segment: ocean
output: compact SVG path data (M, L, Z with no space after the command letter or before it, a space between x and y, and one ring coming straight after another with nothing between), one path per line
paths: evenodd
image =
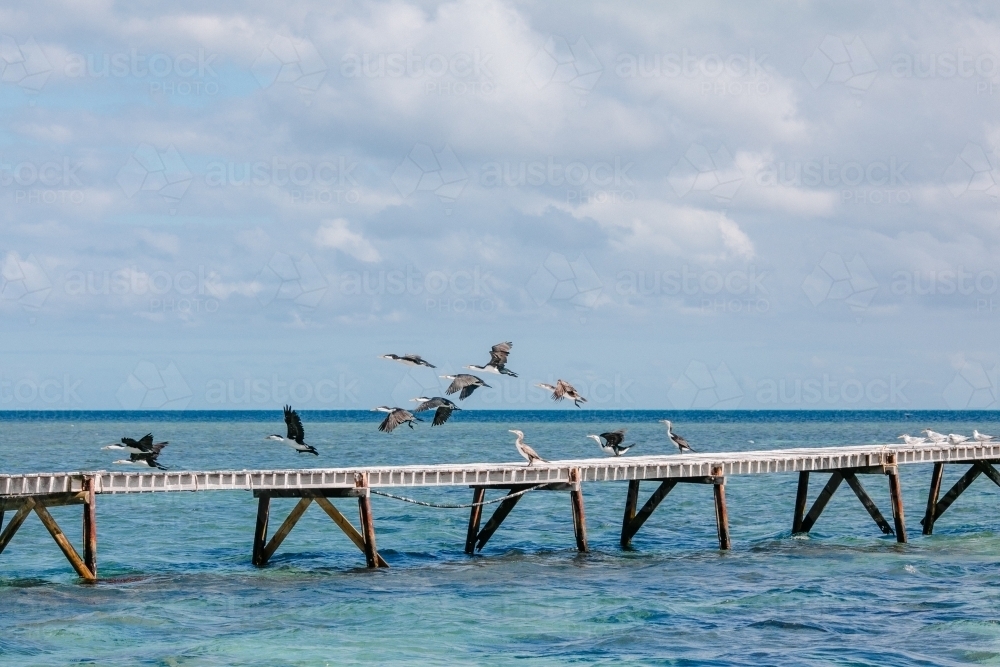
M626 483L584 484L590 554L576 553L568 493L528 493L478 556L463 554L469 510L434 509L373 496L378 549L391 568L366 571L363 556L317 507L312 506L263 570L250 565L256 502L247 491L98 496L99 584L82 585L36 517L29 518L0 558L0 665L20 665L482 665L533 664L742 665L929 665L1000 664L1000 521L996 513L1000 490L981 476L936 525L933 537L919 535L931 466L900 467L910 543L901 545L882 533L844 484L807 538L790 534L797 475L731 476L726 485L733 550L719 552L710 487L678 484L624 551L618 546ZM697 450L706 452L891 442L923 428L970 434L973 428L1000 435L996 412L747 412L588 411L572 409L538 411L461 411L442 427L401 428L389 435L376 431L381 413L302 411L307 441L321 452L315 458L262 438L284 430L280 412L0 412L0 473L110 469L120 452L101 451L102 445L149 432L170 443L159 460L173 470L320 467L360 465L518 460L508 428L519 428L539 454L551 460L604 455L586 435L627 426L635 454L674 453L658 420L666 417ZM471 489L408 489L404 495L433 502L470 503ZM59 507L51 512L75 544L80 545L80 507ZM860 479L885 515L890 516L887 479L872 475ZM272 500L272 532L295 500ZM965 471L961 465L947 467L945 489ZM333 501L356 523L355 501ZM809 494L814 498L823 482L817 475ZM643 484L640 502L654 489Z

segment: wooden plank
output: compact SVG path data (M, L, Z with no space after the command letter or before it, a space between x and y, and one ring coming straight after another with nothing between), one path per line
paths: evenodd
M944 463L935 463L933 470L924 518L922 522L923 526L923 535L931 535L933 532L933 527L935 516L935 512L943 478Z
M96 576L88 568L46 508L42 502L36 501L34 505L34 511L62 551L73 568L82 579L91 582L96 580Z
M801 533L803 520L808 500L809 471L800 471L798 481L796 497L794 509L792 533L794 534Z
M266 565L277 549L290 532L312 502L312 498L302 498L298 502L271 539L265 547L261 556L261 562L260 566Z
M998 486L1000 486L1000 472L997 471L990 462L985 461L981 461L977 464L985 475L990 479Z
M628 531L629 526L635 517L641 480L630 480L629 483L623 520L620 542L622 548L626 549L630 547L631 539L631 535Z
M363 553L365 550L364 537L351 523L326 497L318 496L313 499L341 529ZM382 557L376 552L379 567L389 567Z
M802 523L802 532L808 533L811 529L844 478L839 472L834 472L822 490L811 508Z
M366 559L366 565L370 568L375 568L379 567L379 561L377 551L373 518L369 496L365 495L358 498L360 520L362 533L364 538L364 551ZM355 478L355 483L358 488L368 488L368 474L358 474Z
M289 489L256 489L253 493L254 497L260 497L266 495L272 498L299 498L308 496L315 499L320 497L333 498L349 498L360 497L369 495L369 488L361 488L351 487L349 488L336 488L314 489L309 488Z
M269 518L270 498L268 495L264 494L258 497L258 507L253 540L252 555L252 564L258 567L263 567L266 563L264 556L264 552L267 541L268 523Z
M982 469L977 465L973 464L967 472L959 479L939 502L935 505L934 520L936 522L950 506L973 482L981 473Z
M69 492L65 493L46 494L41 496L48 507L76 504L84 504L86 501L86 494L82 492ZM13 510L20 509L27 496L9 496L7 497L0 497L0 511Z
M574 533L578 552L584 553L589 551L587 542L585 510L579 469L574 469L570 471L570 482L576 485L573 491L570 492L573 518Z
M30 497L25 500L23 500L21 506L3 531L0 535L0 553L2 553L24 521L35 506L35 499Z
M877 506L871 498L853 472L849 471L842 471L842 475L877 525L884 534L894 534L893 529L881 514Z
M485 545L510 512L524 495L511 495L519 492L515 490L511 490L508 494L507 498L501 502L487 523L479 533L477 537L477 541L476 550L480 552Z
M722 478L722 483L718 483L713 486L716 513L718 537L721 550L729 550L731 546L728 519L728 513L725 496L725 489L724 478ZM722 471L722 467L718 467L713 470L714 475L721 477Z
M465 546L465 553L470 555L474 553L475 549L476 540L478 536L482 512L482 505L476 503L482 503L485 498L486 489L483 487L475 487L473 494L473 507L470 508L470 515L467 533L467 538Z
M83 534L84 552L83 561L96 580L97 576L97 531L95 482L93 477L85 478L83 486L87 501L83 507Z
M630 540L634 536L664 498L677 484L676 480L667 479L663 481L649 498L628 526L628 539Z
M889 473L889 488L895 526L896 539L898 543L906 543L907 539L905 523L903 498L898 473ZM892 463L895 463L895 456L893 453L890 457Z

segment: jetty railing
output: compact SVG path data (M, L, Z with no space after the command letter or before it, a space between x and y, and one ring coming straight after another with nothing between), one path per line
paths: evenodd
M923 525L923 534L930 535L935 521L981 473L1000 486L1000 474L992 465L1000 460L1000 442L954 444L925 444L911 446L894 444L568 460L526 465L519 463L474 463L310 469L130 472L122 471L62 472L0 475L0 554L32 511L37 515L81 578L89 582L97 579L96 496L128 493L185 492L231 490L250 491L259 501L253 540L252 563L263 568L311 503L315 502L364 554L368 567L388 567L376 548L371 494L400 498L383 489L462 486L473 488L470 516L465 551L470 554L482 549L523 496L532 491L569 491L577 550L588 551L582 484L590 482L628 482L620 542L624 549L677 483L712 485L720 550L731 548L725 492L726 478L732 476L798 472L799 477L792 522L792 533L809 532L842 482L846 481L882 532L907 542L903 500L899 480L899 465L933 463L934 467ZM83 504L83 557L78 554L46 508L72 504ZM876 474L887 476L893 523L888 523L857 477ZM297 505L268 540L270 498L299 498ZM965 475L939 500L945 464L969 464ZM329 498L357 498L359 509L359 529L335 507ZM807 512L810 474L831 475ZM642 481L660 483L641 508L637 505ZM483 506L499 503L486 525L480 528ZM487 490L507 490L507 496L485 500ZM4 512L15 510L13 518L3 526Z

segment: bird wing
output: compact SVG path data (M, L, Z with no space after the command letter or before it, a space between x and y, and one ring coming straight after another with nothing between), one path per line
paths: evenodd
M441 402L442 399L435 397L421 403L415 408L413 412L417 413L421 412L438 407L443 404Z
M423 359L420 355L412 354L406 354L403 358L411 361L416 364L426 366L430 368L436 368L436 367Z
M601 437L605 439L610 446L618 446L623 442L626 433L626 429L620 429L618 430L601 434Z
M681 436L675 433L673 435L673 439L680 449L688 449L693 452L695 451L686 440Z
M402 423L413 419L413 415L409 412L398 407L388 414L379 427L379 430L385 432L389 433Z
M529 445L523 444L521 446L524 452L529 458L529 460L536 459L543 462L548 462L540 456Z
M509 353L513 344L509 342L497 343L492 347L490 352L491 358L488 365L501 368L507 363Z
M297 413L289 406L285 406L284 413L285 422L287 427L287 439L292 440L299 444L304 444L304 431L301 419Z
M477 389L479 385L475 384L470 384L463 387L459 397L463 400L467 398Z
M437 426L444 424L448 420L452 413L452 409L446 406L441 406L436 409L432 425Z
M135 439L127 437L121 438L121 443L127 447L139 448L139 443Z
M140 439L136 444L138 448L144 451L151 451L153 443L153 438L151 433L148 433Z

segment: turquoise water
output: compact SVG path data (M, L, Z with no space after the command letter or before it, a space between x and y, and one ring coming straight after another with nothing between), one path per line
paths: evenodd
M584 485L591 554L575 552L568 493L533 493L524 498L479 556L463 554L468 510L437 510L373 497L378 546L390 569L367 572L362 555L316 506L310 508L264 570L249 564L256 503L248 492L181 493L98 497L100 584L83 586L37 519L31 516L0 558L0 665L260 665L585 663L589 664L916 665L1000 664L1000 522L996 512L1000 491L981 476L937 524L932 538L919 535L930 466L901 468L910 544L900 545L882 534L844 484L807 538L790 536L796 475L733 477L727 484L733 550L718 551L710 487L678 485L634 539L631 552L617 546L626 485L608 483ZM302 456L262 437L282 430L281 413L0 413L0 472L108 469L118 453L99 449L126 434L170 440L160 461L172 469L269 468L394 463L517 460L508 428L521 428L542 457L561 458L601 455L587 434L627 425L637 453L670 453L657 420L667 416L698 450L719 451L886 442L928 426L944 432L1000 431L996 413L740 412L710 413L574 412L460 412L445 426L378 434L376 414L303 412L308 441L321 451L320 458ZM471 489L414 489L408 495L439 502L469 502ZM54 508L52 512L70 538L79 544L80 508ZM889 515L886 478L868 475L861 479L884 513ZM272 531L295 501L275 499L272 503ZM356 503L338 499L335 503L356 522ZM957 466L946 469L946 487L965 470Z

